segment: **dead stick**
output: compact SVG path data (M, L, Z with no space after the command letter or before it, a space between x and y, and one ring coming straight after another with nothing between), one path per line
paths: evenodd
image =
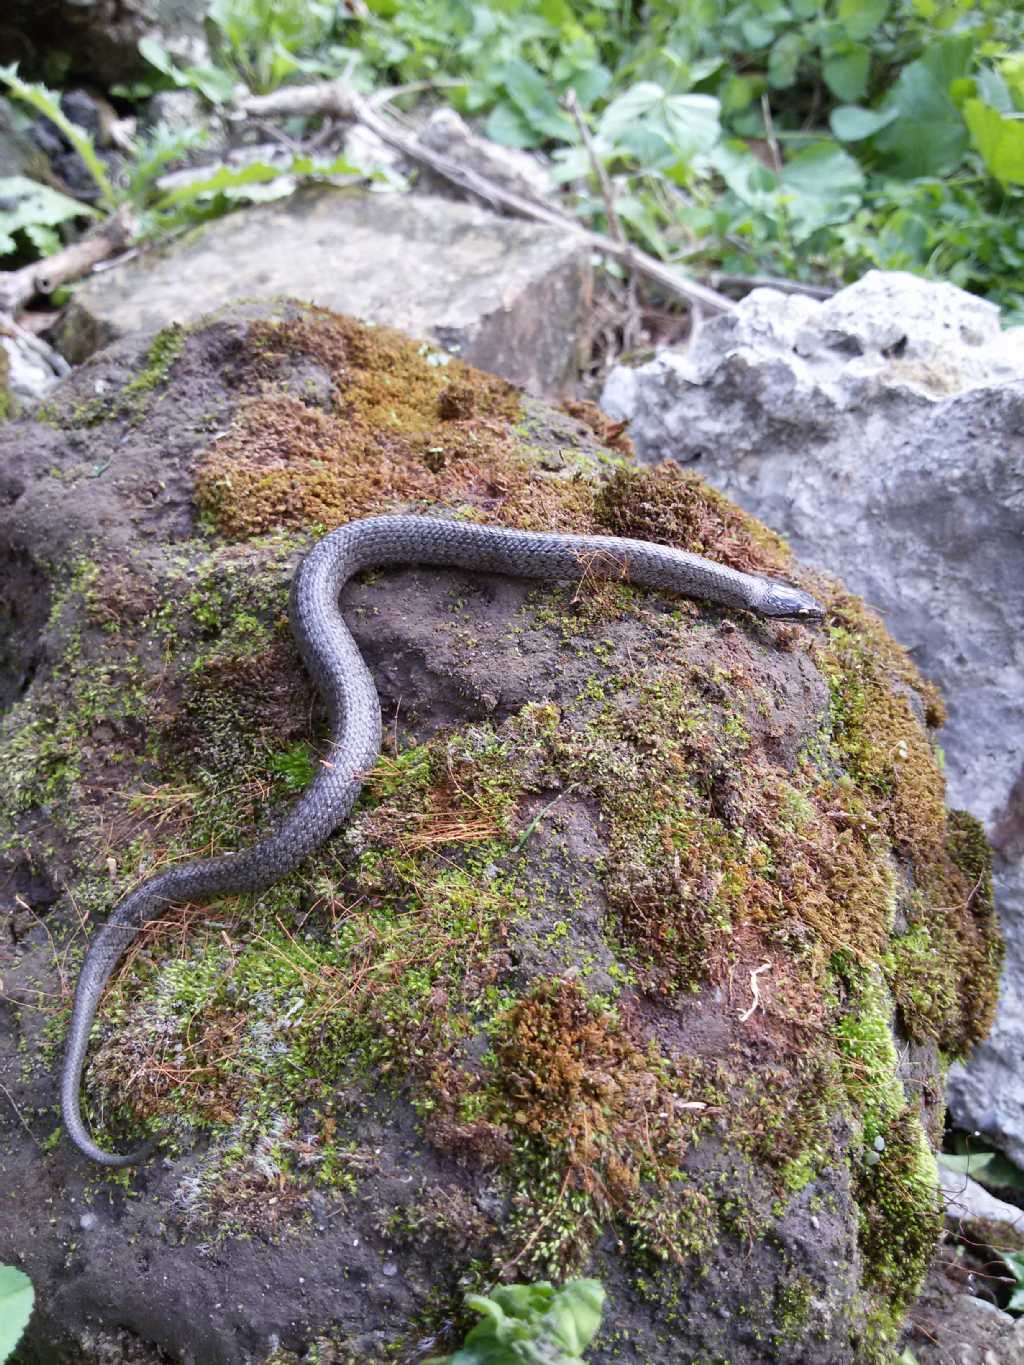
M397 130L390 121L375 113L361 96L343 82L334 81L310 86L288 87L268 95L247 97L238 104L243 112L258 116L327 113L361 122L391 146L491 204L513 210L522 216L572 232L592 249L617 260L660 285L666 292L699 302L714 313L729 313L736 307L732 300L692 280L683 279L674 269L626 242L617 242L607 236L583 229L575 220L559 210L494 184L489 179L449 158L431 150Z
M571 88L565 96L565 103L576 124L593 169L598 180L605 205L609 228L612 236L617 242L622 243L626 240L614 203L614 193L605 167L598 154L589 128L581 110L575 90Z
M711 283L717 288L738 289L748 292L757 288L770 288L784 293L801 294L817 300L826 300L834 296L838 287L818 285L802 281L768 276L757 276L735 275L713 272L710 276Z
M135 226L129 206L124 205L101 225L78 241L42 261L32 263L12 272L0 272L0 310L14 314L38 294L49 294L60 285L80 278L96 264L126 248L131 242Z

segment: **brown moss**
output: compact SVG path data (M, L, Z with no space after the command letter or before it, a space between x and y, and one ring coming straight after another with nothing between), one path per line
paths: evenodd
M595 513L601 528L616 535L668 544L696 553L708 555L740 571L787 575L793 568L792 558L784 540L726 499L698 476L668 461L656 467L616 469L603 486Z
M587 400L567 400L562 402L561 407L566 413L585 425L592 431L603 446L615 451L631 460L635 458L635 448L627 432L629 422L610 418L595 402Z
M385 328L373 328L313 308L295 320L252 324L238 381L243 394L230 429L201 462L196 481L196 501L224 534L239 539L283 527L332 526L351 519L423 503L525 527L580 530L587 525L593 495L585 484L546 477L509 431L519 411L519 397L511 386ZM324 365L332 379L332 399L329 412L306 402L301 394L274 389L275 378L298 355Z

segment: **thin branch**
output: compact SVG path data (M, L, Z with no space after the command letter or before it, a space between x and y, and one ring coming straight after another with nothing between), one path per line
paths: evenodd
M667 292L698 302L714 313L729 313L736 307L731 300L698 282L680 277L674 269L628 243L582 228L575 220L563 212L493 183L477 172L427 147L396 129L392 121L376 113L364 99L343 82L326 82L311 86L286 87L269 95L244 98L239 106L243 112L257 116L327 113L359 121L409 158L423 164L493 206L506 208L535 221L544 222L572 233L593 250L614 258L656 283Z
M580 108L575 89L570 89L565 97L565 104L575 122L594 171L599 183L604 201L609 228L613 238L623 244L626 240L615 206L613 190L604 165L599 156L587 123Z
M766 92L761 94L761 106L765 129L766 142L772 158L773 168L777 177L781 178L782 172L782 161L778 141L775 134L774 125L769 100Z
M42 261L32 263L12 272L0 272L0 311L14 314L38 294L49 294L60 285L80 278L99 262L126 249L130 244L136 227L129 206L123 205L97 228L81 239Z
M835 295L837 288L788 279L766 276L756 276L736 275L714 272L707 277L715 289L736 289L748 292L757 288L771 288L783 293L800 294L817 300L827 300Z

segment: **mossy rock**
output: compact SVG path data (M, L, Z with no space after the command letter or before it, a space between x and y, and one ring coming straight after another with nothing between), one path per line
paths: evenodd
M426 346L304 306L238 307L188 330L121 343L77 371L40 414L0 431L0 560L7 572L0 794L9 947L4 950L4 1077L0 1260L18 1260L35 1278L38 1307L24 1361L82 1358L85 1325L133 1333L142 1346L201 1361L408 1361L458 1340L464 1290L504 1281L596 1274L610 1295L593 1362L884 1361L942 1227L931 1147L941 1125L942 1068L986 1033L1000 960L985 842L967 816L947 813L933 736L942 704L862 603L792 560L785 544L687 471L631 466L619 432L588 409L560 414ZM260 895L173 911L143 934L102 1004L84 1087L91 1126L108 1146L157 1130L166 1155L135 1172L99 1172L62 1141L56 1100L60 1044L88 933L128 888L172 858L245 845L295 799L319 760L325 724L286 627L288 582L299 556L326 528L353 517L401 509L539 529L621 534L662 541L802 584L829 605L817 631L601 580L555 585L416 567L361 576L342 601L381 692L387 744L352 820L298 875Z

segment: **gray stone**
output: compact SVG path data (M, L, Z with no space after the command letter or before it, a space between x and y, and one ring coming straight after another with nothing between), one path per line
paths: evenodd
M948 1170L939 1162L939 1185L945 1206L947 1221L956 1229L967 1223L980 1221L996 1224L1004 1224L1013 1231L1019 1233L1024 1232L1024 1210L992 1195L980 1184L969 1176Z
M45 396L69 370L67 362L46 343L12 321L0 316L0 349L5 354L1 372L5 373L5 386L19 409L24 409Z
M690 353L666 353L637 370L613 370L602 403L611 416L628 419L642 459L671 457L688 464L789 538L797 554L837 574L875 605L924 673L939 684L948 702L949 722L943 736L951 802L981 818L1003 859L997 889L1009 949L998 1016L991 1038L951 1075L950 1100L958 1122L991 1138L1018 1163L1024 1164L1024 915L1024 639L1019 628L1024 610L1024 328L1001 332L995 307L955 288L906 275L873 273L825 303L757 289L730 314L708 323Z
M474 206L437 199L316 187L282 201L246 210L214 222L165 248L93 277L76 291L59 342L68 359L82 360L106 342L136 329L192 321L235 298L288 295L397 327L441 346L540 395L555 395L577 374L579 338L586 327L590 293L590 254L575 236L545 226L503 219Z

